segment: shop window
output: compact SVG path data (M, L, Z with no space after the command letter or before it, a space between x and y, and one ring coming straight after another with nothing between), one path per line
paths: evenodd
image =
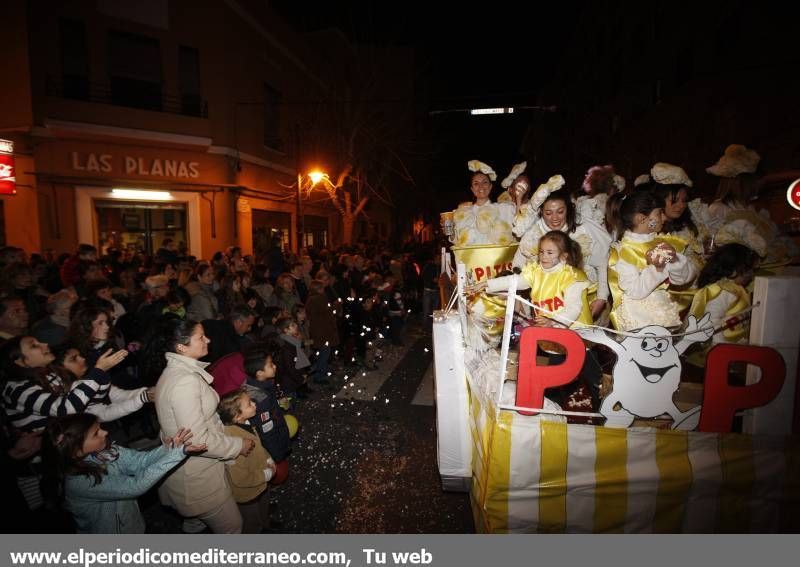
M159 204L112 201L97 201L96 206L100 246L122 249L130 249L152 255L161 247L164 240L168 238L173 239L179 247L188 244L186 204Z
M84 22L65 19L60 19L59 24L59 32L62 80L61 93L64 98L83 100L88 100L90 96L89 69L89 59L85 26Z
M179 82L181 102L181 113L185 115L194 116L202 116L202 103L200 85L200 76L199 53L197 49L185 46L180 46L179 51Z
M281 241L281 246L283 250L289 249L291 244L291 215L287 213L254 209L252 211L252 227L253 245L256 256L265 256L271 245L272 239L277 235Z
M282 150L282 143L280 129L280 110L282 103L282 97L281 93L269 85L264 84L264 122L263 126L264 130L264 145L270 148L278 150Z
M158 39L132 34L113 31L109 33L109 70L112 104L150 110L161 111L163 106L162 95L162 69L160 47Z

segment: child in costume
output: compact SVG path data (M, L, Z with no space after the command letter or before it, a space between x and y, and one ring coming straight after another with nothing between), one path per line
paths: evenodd
M527 264L520 274L492 279L485 283L487 291L492 292L507 290L513 277L517 283L517 290L530 289L531 302L540 308L536 310L532 325L543 327L579 328L593 322L589 305L588 294L591 282L580 267L581 257L580 246L562 231L550 231L540 238L538 262ZM599 390L602 372L592 353L588 350L585 362L579 377L589 388L594 410L600 405ZM548 391L548 397L563 406L578 385L577 381L560 388ZM549 357L551 365L564 361L565 355L562 347L553 343L547 343L542 346L544 356Z
M666 234L677 237L687 242L685 253L697 266L699 272L703 266L704 243L710 241L708 230L709 217L707 207L699 199L689 200L689 192L693 184L683 169L677 166L664 163L656 163L651 170L652 187L664 201L664 224L662 231Z
M623 199L614 220L622 239L612 244L608 265L608 280L613 300L613 305L610 318L615 328L626 331L653 325L671 327L680 325L680 305L670 296L669 287L692 284L697 274L697 266L684 255L686 242L676 237L658 234L664 224L663 213L664 201L651 189L637 189Z
M711 323L717 330L712 338L712 344L725 343L748 343L750 313L744 313L751 305L750 293L746 289L752 279L759 257L754 251L742 244L733 243L723 245L713 253L698 277L699 290L695 295L689 311L699 320L707 313L711 314Z
M538 256L538 247L540 238L549 231L560 231L566 234L579 245L582 267L589 280L596 285L596 296L589 299L592 316L596 318L602 313L606 306L609 294L606 278L608 251L611 239L604 228L589 218L580 224L576 221L575 207L569 194L564 187L564 178L557 174L539 187L528 202L521 206L514 225L514 230L521 240L512 262L513 266L522 269L529 263L536 263Z
M602 227L605 222L606 205L608 198L625 189L626 183L624 178L616 174L612 165L598 166L589 167L581 187L580 192L574 195L577 220L579 224L586 220L591 220Z
M537 310L534 320L536 326L577 328L585 324L591 324L592 320L588 300L588 292L591 282L580 267L581 254L579 245L563 232L557 231L550 231L540 238L539 245L539 262L527 264L520 274L492 279L485 283L487 291L494 292L507 290L513 277L517 282L517 290L530 290L531 302L548 312L559 315L554 317Z

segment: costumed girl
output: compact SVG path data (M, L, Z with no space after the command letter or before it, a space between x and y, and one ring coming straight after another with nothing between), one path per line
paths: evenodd
M726 233L736 233L744 236L743 242L755 250L758 244L751 245L751 240L762 240L770 244L763 264L777 264L786 263L798 257L800 251L792 239L780 235L778 226L769 218L769 213L765 210L757 211L750 203L758 197L758 181L755 173L760 161L758 153L739 144L732 144L727 147L723 156L713 166L706 168L707 172L720 178L716 199L709 207L711 223L710 227L716 243L720 235L727 239Z
M710 324L717 330L712 338L712 344L725 343L748 343L750 313L743 314L751 305L750 293L746 289L753 278L755 268L759 260L758 254L746 246L738 243L730 243L717 248L713 253L698 277L697 283L700 288L695 295L689 311L699 320L707 313L711 314Z
M591 314L596 318L605 308L609 295L606 277L607 255L611 239L605 229L590 219L578 224L575 217L575 208L568 192L564 188L564 178L558 174L539 187L528 202L521 206L514 223L514 233L522 238L512 263L514 267L523 269L527 264L537 262L539 251L539 240L546 233L554 230L564 232L580 245L583 268L590 281L596 285L596 297L591 300Z
M516 280L518 290L530 290L531 302L538 306L533 321L533 326L546 327L579 328L592 323L588 295L592 283L581 268L582 256L580 246L562 231L549 231L541 237L538 247L538 262L527 263L520 274L496 278L478 285L476 289L485 289L491 293L508 290L512 280ZM599 386L602 373L594 357L587 356L581 376L589 387L595 408L599 407ZM556 364L564 359L564 353L559 345L549 344L543 347L544 355L551 359L551 363ZM563 406L566 396L575 388L572 386L566 389L547 393L549 397Z
M664 199L664 224L662 232L682 239L687 242L686 254L698 265L698 269L702 269L704 250L704 243L710 239L707 226L709 220L708 209L699 198L689 201L689 191L693 184L683 169L677 166L665 163L656 163L651 170L652 185L658 196Z
M575 201L577 220L579 224L588 219L601 226L605 224L605 217L606 205L608 198L620 191L624 191L626 184L625 179L615 173L613 166L606 165L604 166L593 166L588 170L581 187L583 193L575 196Z
M697 275L697 266L683 254L686 245L685 241L675 237L658 234L663 225L663 213L664 201L651 189L637 189L623 199L615 219L618 231L622 236L621 240L612 244L608 266L608 280L613 300L613 306L610 318L615 328L628 331L650 325L669 327L680 325L679 306L668 293L669 287L690 284Z
M515 207L511 202L492 203L490 199L492 184L498 176L490 166L477 160L468 161L468 167L471 172L471 189L475 199L475 203L462 203L454 212L455 234L454 244L458 247L489 244L500 245L512 244L515 240L511 230L515 213Z
M687 244L683 252L695 265L698 272L703 269L705 246L710 243L707 227L709 218L707 206L698 199L689 202L688 195L693 183L681 167L659 161L652 167L650 176L652 181L650 186L664 202L664 224L661 232L670 236L679 238ZM691 304L693 293L688 288L693 287L693 283L681 288L672 285L673 299L677 301L682 312Z

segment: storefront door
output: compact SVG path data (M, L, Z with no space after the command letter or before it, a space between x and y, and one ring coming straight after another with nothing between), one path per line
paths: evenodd
M328 218L323 216L305 215L304 222L305 231L304 240L304 246L314 248L320 250L328 246Z
M269 248L271 243L272 237L276 235L280 236L283 250L290 248L291 228L291 214L282 212L270 211L258 209L252 209L252 216L253 249L256 256L264 256Z

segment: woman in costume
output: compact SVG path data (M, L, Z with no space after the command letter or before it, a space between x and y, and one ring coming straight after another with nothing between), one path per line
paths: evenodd
M471 190L475 198L474 203L462 203L454 212L455 233L454 244L458 247L490 244L499 245L508 245L516 242L512 233L512 227L515 211L515 206L511 202L491 203L490 194L497 175L490 166L477 160L468 161L468 167L471 172Z
M564 232L577 242L581 249L583 269L591 282L597 285L596 297L591 298L591 311L594 318L598 317L605 308L609 295L606 270L608 249L611 242L610 236L604 228L589 218L579 224L576 220L575 207L568 192L563 188L565 183L562 176L555 175L539 187L528 202L520 206L514 225L514 233L521 237L520 244L514 257L513 267L523 269L528 263L537 263L539 240L545 234L553 230Z
M766 210L757 211L751 202L758 198L758 181L755 173L761 158L758 153L739 144L732 144L727 147L723 156L713 166L706 168L707 172L720 178L716 199L709 207L711 223L710 228L716 242L721 235L726 240L731 232L743 235L745 244L756 251L761 240L769 243L764 264L782 264L796 259L800 251L792 239L781 235L778 227L770 218Z

